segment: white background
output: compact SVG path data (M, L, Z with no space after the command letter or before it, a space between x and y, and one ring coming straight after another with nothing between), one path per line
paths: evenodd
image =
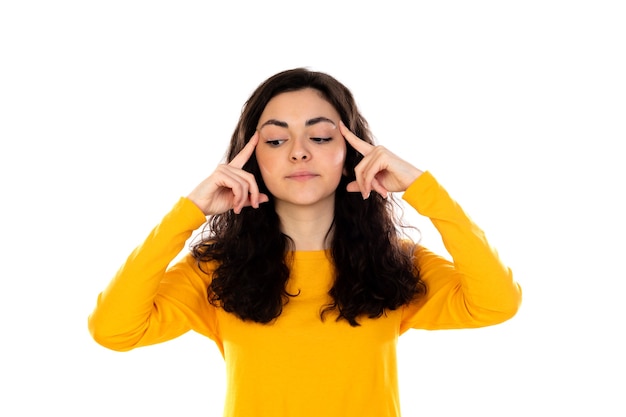
M2 262L0 298L0 398L1 416L65 415L76 416L220 416L222 410L224 367L219 351L210 341L192 333L170 342L125 353L111 352L92 342L85 323L98 295L127 256L181 195L185 195L220 162L244 101L261 81L280 70L300 66L328 72L350 87L380 143L432 172L483 228L524 288L524 303L518 315L509 322L488 329L438 332L411 331L399 341L402 407L405 416L472 416L625 415L624 304L624 141L626 137L626 15L617 1L447 1L431 2L369 1L262 2L156 1L11 1L0 4L0 231ZM426 220L415 217L425 245L440 251L440 243Z

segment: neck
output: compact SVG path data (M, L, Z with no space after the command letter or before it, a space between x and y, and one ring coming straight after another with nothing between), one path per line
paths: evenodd
M334 217L334 204L329 207L310 206L276 205L276 211L280 219L282 232L291 238L295 245L295 250L302 251L306 251L323 250L328 248L330 243L329 239L331 235L329 231L332 225Z

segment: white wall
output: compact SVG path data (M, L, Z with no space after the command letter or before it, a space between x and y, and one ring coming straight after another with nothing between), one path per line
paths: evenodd
M128 254L181 195L185 195L218 164L245 99L262 80L278 71L299 65L333 74L351 88L380 143L434 173L484 230L514 271L525 292L523 308L512 321L489 329L448 332L410 332L399 340L402 405L406 416L475 416L582 415L623 416L624 352L624 209L623 143L626 138L625 14L617 1L560 1L336 2L323 0L311 3L283 2L120 1L94 2L66 1L7 1L0 5L0 179L2 198L0 221L3 266L0 300L2 415L25 416L47 413L88 416L176 415L221 416L224 368L219 352L211 342L191 333L166 344L121 354L105 350L90 339L85 323L98 295ZM428 246L440 250L440 243L427 222L414 216Z

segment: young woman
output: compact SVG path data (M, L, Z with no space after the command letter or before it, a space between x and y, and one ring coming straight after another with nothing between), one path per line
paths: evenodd
M375 146L367 124L348 89L329 75L300 68L278 73L262 83L247 101L231 140L227 160L185 198L181 198L142 244L130 256L106 290L101 293L88 324L95 341L109 348L122 351L170 340L192 329L214 340L227 363L227 395L224 416L377 416L400 416L396 362L397 337L409 329L456 329L494 325L513 317L521 301L521 290L479 229L429 172L425 173L381 146ZM405 238L394 214L392 193L403 192L403 199L435 224L454 262L450 261ZM185 258L170 266L194 231L206 225Z

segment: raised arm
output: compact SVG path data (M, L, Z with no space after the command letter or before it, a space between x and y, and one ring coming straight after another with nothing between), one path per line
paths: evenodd
M517 311L521 301L521 289L513 279L512 272L500 259L496 250L490 245L484 233L466 214L429 172L423 172L382 146L375 146L362 141L342 124L341 130L347 142L364 157L355 169L356 180L348 185L348 191L360 192L366 199L372 190L386 197L389 192L404 192L403 198L421 214L430 218L442 237L446 249L453 258L453 263L421 246L415 256L422 278L428 286L427 296L420 301L411 304L404 309L402 330L412 327L432 329L478 327L499 323L512 317Z
M488 241L484 233L466 214L429 172L426 172L408 188L403 198L421 214L429 218L442 236L443 242L453 262L422 247L417 250L416 257L422 278L426 283L428 288L427 297L419 302L409 305L404 313L403 331L410 327L429 329L443 329L481 327L500 323L513 317L517 311L521 302L521 290L518 284L514 281L512 272L501 260L496 250Z
M207 288L210 278L198 268L195 261L189 255L170 269L170 264L180 253L193 232L206 221L206 216L222 213L228 210L238 213L246 206L258 207L260 203L266 202L269 198L260 192L253 176L242 169L254 151L258 139L256 133L241 151L230 163L219 165L215 171L198 185L186 198L182 198L153 230L143 243L132 252L106 289L99 295L95 309L88 319L89 330L96 341L104 346L116 350L129 350L135 347L157 343L174 338L193 328L211 338L215 338L214 330L211 322L212 310L207 300Z

